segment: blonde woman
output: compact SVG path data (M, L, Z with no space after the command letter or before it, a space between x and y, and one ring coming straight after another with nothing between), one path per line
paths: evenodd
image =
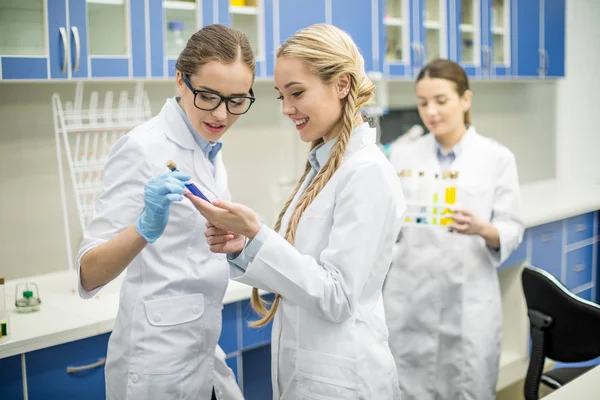
M405 206L400 184L392 167L375 144L375 130L362 120L360 109L373 98L374 84L365 76L363 59L349 35L331 25L317 24L297 32L278 49L275 71L275 88L283 105L283 112L296 127L302 140L312 144L305 171L280 214L274 230L262 225L252 210L244 205L218 201L211 204L188 193L186 195L209 222L206 236L212 252L229 253L231 279L278 294L270 309L261 300L255 288L251 305L264 317L253 325L262 326L274 318L272 338L272 382L274 399L398 399L399 394L396 368L388 344L381 294L383 282L392 259L392 250L400 229Z

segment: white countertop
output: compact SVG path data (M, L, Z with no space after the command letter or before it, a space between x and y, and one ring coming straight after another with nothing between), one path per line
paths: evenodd
M570 400L579 399L583 400L592 399L596 399L599 397L600 385L600 366L598 366L584 374L557 390L544 397L544 400Z
M0 339L0 359L14 355L93 336L112 331L118 308L119 300L119 292L122 280L123 274L101 289L98 294L91 299L84 300L77 294L77 275L75 271L64 271L30 277L26 281L36 283L40 292L41 306L39 311L25 314L17 313L14 304L16 283L25 282L25 279L12 280L6 281L7 297L7 304L9 311L11 337L8 341ZM223 303L226 304L250 298L252 287L241 283L230 281Z
M559 220L593 211L600 210L600 186L599 182L587 181L569 181L547 180L521 185L521 193L523 204L523 213L526 227L531 227Z
M25 279L7 281L7 299L10 310L11 339L7 341L0 341L0 359L14 355L93 336L112 331L118 307L120 287L122 276L107 285L93 299L83 300L77 295L76 276L75 271L62 271L44 275L31 277L26 280L38 284L42 302L40 311L29 314L17 314L14 309L15 285ZM562 182L551 180L522 185L522 194L526 227L530 227L562 219L600 209L600 185L591 183ZM225 304L250 298L251 287L231 280L224 299Z

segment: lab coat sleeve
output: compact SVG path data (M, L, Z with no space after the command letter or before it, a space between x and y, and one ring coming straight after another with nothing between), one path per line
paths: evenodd
M332 225L330 229L327 246L317 260L311 256L302 254L293 246L273 230L267 230L267 237L253 262L249 264L245 274L238 275L235 280L279 293L283 297L325 319L334 322L341 322L349 318L353 313L360 294L383 247L392 244L397 232L393 233L394 238L390 238L389 226L392 219L400 220L404 205L397 202L392 190L379 165L368 164L356 166L355 170L343 177L337 185Z
M260 231L258 233L252 240L247 241L242 251L238 253L234 254L228 254L227 257L230 267L234 268L237 270L241 270L242 274L247 268L248 264L252 262L256 256L256 255L264 243L266 236L266 228L263 223Z
M500 245L500 250L489 249L489 253L496 266L501 265L521 243L524 231L524 225L522 217L522 208L520 190L516 162L513 155L510 154L500 160L494 195L492 210L491 223L499 231Z
M226 355L222 349L217 345L215 353L214 371L213 376L215 393L218 400L243 400L244 398L242 393L236 381L235 375L226 362Z
M80 265L82 257L90 250L111 239L133 224L142 211L144 204L144 186L151 179L152 169L148 163L141 146L133 141L129 135L125 135L114 145L104 168L103 192L96 202L93 216L84 232L83 238L77 255L78 289L81 298L91 298L100 290L102 286L88 292L82 287L80 277Z

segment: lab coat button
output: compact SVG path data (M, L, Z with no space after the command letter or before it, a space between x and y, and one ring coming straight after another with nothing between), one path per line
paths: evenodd
M160 322L162 318L160 314L156 313L158 314L155 314L153 320L154 318L154 322Z
M131 375L131 380L133 383L137 383L138 381L138 376L136 374L132 374L134 375Z
M199 314L200 312L200 307L198 305L194 305L192 308L192 312L195 314Z

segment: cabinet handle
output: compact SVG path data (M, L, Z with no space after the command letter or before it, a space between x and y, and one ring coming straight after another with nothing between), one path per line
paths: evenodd
M73 68L73 72L78 72L80 64L81 48L80 37L78 29L78 27L72 25L71 29L75 42L76 55L75 59L75 63Z
M549 242L553 240L554 240L554 234L551 233L541 234L540 238L542 242Z
M584 265L586 264L578 264L574 266L574 270L577 272L579 272L584 271L586 266Z
M68 62L67 49L68 44L67 43L67 38L66 31L64 27L59 27L59 31L63 44L64 57L62 66L61 71L63 74L66 73L67 69Z
M490 59L490 51L488 47L489 46L483 46L482 50L483 56L483 69L485 74L487 72L489 75L490 65L489 66Z
M580 232L585 231L587 226L585 225L587 224L577 224L575 228L576 233L577 232Z
M425 52L425 48L423 44L419 44L419 48L421 63L421 68L425 66L426 62Z
M104 366L106 362L106 358L101 358L103 359L100 359L96 362L86 365L75 367L67 367L66 370L67 374L75 373L84 371L97 368L97 367Z
M545 60L544 68L545 66L545 71L544 75L547 75L549 71L550 57L547 51L544 48L544 62Z

